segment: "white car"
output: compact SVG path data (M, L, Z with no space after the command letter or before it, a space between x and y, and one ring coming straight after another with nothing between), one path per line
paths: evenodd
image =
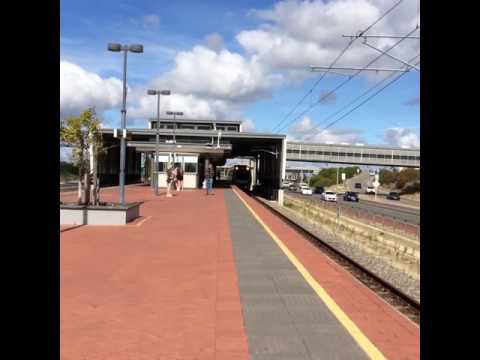
M300 188L300 192L304 195L312 195L312 193L313 193L311 188L305 185L302 185Z
M321 193L321 199L323 199L325 201L332 201L336 202L337 200L337 194L334 192L328 191Z
M376 191L375 187L371 186L367 186L366 190L366 194L375 194L376 192Z
M292 185L292 183L288 181L284 181L282 184L282 187L283 189L288 188Z

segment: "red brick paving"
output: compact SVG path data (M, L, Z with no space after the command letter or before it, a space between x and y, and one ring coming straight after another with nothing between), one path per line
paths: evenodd
M186 191L173 198L154 197L149 187L127 186L126 201L145 201L141 208L142 219L128 226L84 226L61 233L61 359L140 359L248 359L248 347L244 329L226 208L222 190L216 189L216 196L206 197L203 191ZM328 258L253 199L243 196L247 201L374 344L388 359L419 359L419 329ZM102 201L115 201L119 198L117 189L102 190ZM62 193L62 200L75 200L76 193Z
M340 307L388 359L420 359L420 336L418 327L382 300L366 287L355 279L344 269L332 261L312 244L304 239L283 221L255 200L241 193L242 197L300 261L315 279L321 285Z
M139 213L147 220L138 226L81 226L61 233L61 339L61 356L62 360L79 359L125 360L180 359L249 359L248 348L245 334L226 209L222 190L216 189L215 196L206 197L203 191L186 191L173 198L155 197L149 187L134 186L126 188L126 202L145 200ZM116 201L118 197L117 189L107 189L101 193L103 201ZM63 193L60 198L74 200L76 195Z

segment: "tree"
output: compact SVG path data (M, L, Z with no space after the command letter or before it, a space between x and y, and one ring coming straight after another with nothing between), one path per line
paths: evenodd
M96 160L100 152L103 152L103 145L101 136L99 136L100 122L96 117L94 108L89 108L78 116L71 116L61 121L60 126L60 141L73 147L72 158L74 165L78 167L79 179L79 191L77 200L78 204L84 204L88 205L90 202L90 186L92 174L94 179L93 184L93 203L97 205L99 201L98 194L98 182L96 178Z
M399 172L395 170L391 171L386 169L382 169L379 173L379 180L381 184L385 184L386 185L394 183L397 181L398 173Z
M419 180L419 175L420 175L418 170L410 168L408 168L399 172L396 181L396 186L399 190L400 189L404 188L407 184Z
M337 183L337 168L328 168L326 169L322 169L318 174L311 177L309 184L313 187L317 186L328 187L333 185ZM357 170L359 170L359 167L355 166L354 167L338 168L339 175L344 172L346 175L346 179L349 179L357 175ZM340 177L339 182L342 181Z

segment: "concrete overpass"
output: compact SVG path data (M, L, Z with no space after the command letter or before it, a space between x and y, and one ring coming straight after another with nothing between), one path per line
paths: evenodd
M338 163L360 165L391 166L398 167L411 167L420 168L420 149L409 149L389 147L366 146L352 145L324 144L287 141L286 154L286 161L292 161L315 162Z

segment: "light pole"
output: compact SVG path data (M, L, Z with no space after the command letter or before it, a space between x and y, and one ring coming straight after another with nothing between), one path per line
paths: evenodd
M174 143L176 143L176 116L183 116L183 112L177 112L167 111L167 115L173 115L174 121Z
M160 113L160 95L170 95L172 91L168 90L153 90L151 89L147 91L148 96L149 95L157 95L157 107L156 140L155 161L155 173L154 171L155 177L154 183L155 185L155 195L158 196L159 194L158 189L159 191L158 176L158 169L159 147L159 135Z
M124 51L123 82L123 96L121 114L122 112L122 123L121 121L122 129L121 143L120 154L120 163L119 186L120 203L125 206L125 171L126 149L126 99L127 93L126 95L127 55L128 51L135 53L143 53L143 45L139 44L123 45L116 43L108 43L108 50L113 52L117 52Z

